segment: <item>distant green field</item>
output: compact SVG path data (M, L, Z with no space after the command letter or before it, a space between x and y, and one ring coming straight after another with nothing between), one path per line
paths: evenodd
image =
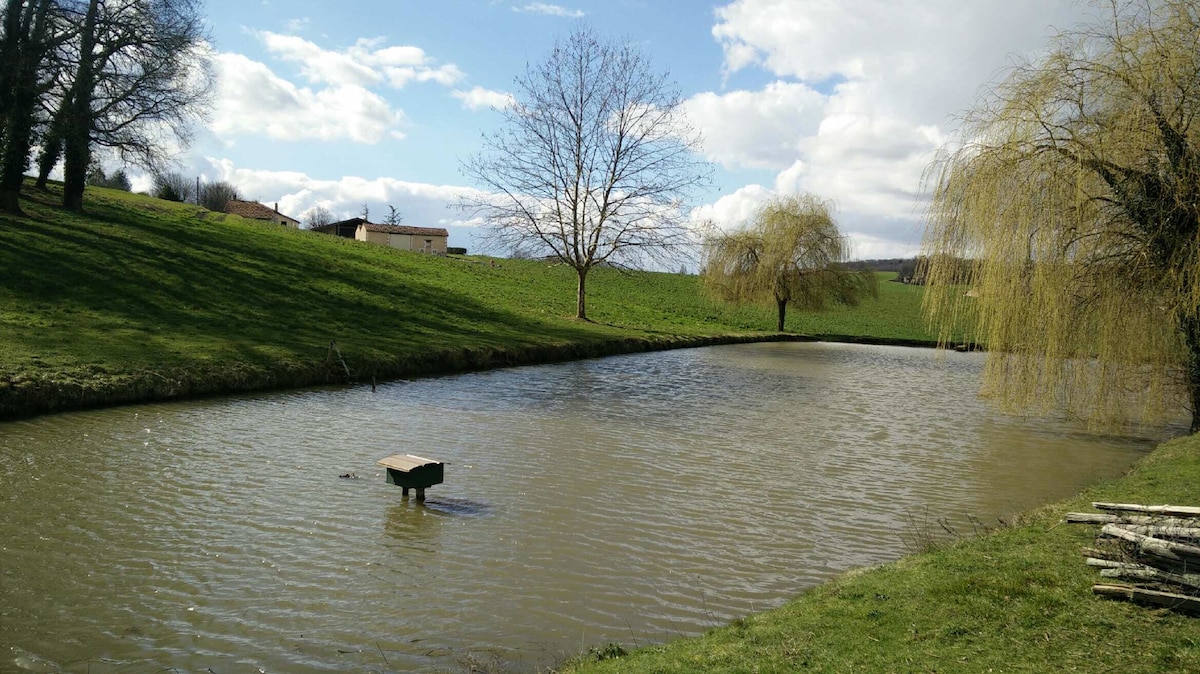
M630 338L667 339L767 332L774 327L773 307L725 305L706 296L696 276L597 269L589 278L589 323L573 320L575 277L572 269L539 261L428 256L216 214L195 207L104 189L88 189L86 217L56 209L57 195L32 193L23 204L30 217L0 216L0 413L8 409L5 402L31 396L46 397L51 407L71 407L108 389L125 391L109 402L219 391L306 384L333 380L343 365L329 345L334 340L355 380L440 369L439 360L468 367L490 353L604 343ZM929 339L919 316L920 289L883 282L881 297L856 308L815 313L789 312L789 332L899 339Z
M922 286L911 285L894 282L895 273L879 273L879 300L867 300L864 304L854 307L835 306L820 312L789 312L787 326L789 331L834 339L845 337L875 337L919 341L933 341L935 337L925 324L922 314L921 305L924 290Z

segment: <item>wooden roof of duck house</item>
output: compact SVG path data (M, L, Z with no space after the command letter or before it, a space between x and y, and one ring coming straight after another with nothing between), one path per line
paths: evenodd
M424 490L429 487L444 482L444 463L413 455L401 455L397 454L380 460L376 463L387 469L387 483L403 487L402 495L407 496L409 488L417 489L417 501L424 501Z

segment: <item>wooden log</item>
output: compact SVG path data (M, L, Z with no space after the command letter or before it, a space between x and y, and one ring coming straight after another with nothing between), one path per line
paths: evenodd
M1097 595L1115 599L1120 599L1148 605L1160 606L1190 613L1200 613L1200 598L1172 593L1150 590L1123 585L1098 584L1093 586L1093 592Z
M1108 559L1092 557L1088 557L1085 563L1089 566L1105 569L1116 569L1132 565L1126 562L1123 562L1112 559ZM1141 568L1145 565L1135 564L1135 566Z
M1152 506L1135 504L1124 504L1100 502L1093 502L1093 507L1100 510L1147 513L1169 516L1184 517L1200 517L1200 507L1163 505Z
M1192 539L1200 539L1200 527L1186 527L1153 525L1133 524L1128 524L1119 522L1113 524L1129 531L1149 536L1161 538Z
M1155 556L1178 562L1193 560L1200 562L1200 547L1191 546L1186 544L1167 541L1129 531L1116 524L1105 524L1101 530L1102 534L1135 543L1139 546L1139 549Z
M1085 513L1067 513L1064 518L1065 523L1081 523L1094 524L1114 523L1120 521L1120 516L1109 514Z
M1160 570L1152 567L1136 564L1122 564L1115 567L1100 569L1100 575L1104 577L1119 578L1157 582L1165 584L1170 584L1192 589L1200 589L1200 577L1195 574L1178 574Z
M1068 523L1090 523L1095 524L1118 523L1153 526L1196 528L1200 529L1200 518L1180 517L1165 517L1130 515L1123 515L1088 513L1067 513L1063 520Z

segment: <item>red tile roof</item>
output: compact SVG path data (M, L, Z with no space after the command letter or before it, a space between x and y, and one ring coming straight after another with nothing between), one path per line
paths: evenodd
M225 209L226 213L237 215L248 218L263 220L274 220L279 217L294 221L296 220L280 213L273 209L258 202L234 200L230 200Z
M391 225L370 223L363 223L368 231L405 235L424 236L435 236L448 237L448 230L441 228L434 228L416 227L401 225Z

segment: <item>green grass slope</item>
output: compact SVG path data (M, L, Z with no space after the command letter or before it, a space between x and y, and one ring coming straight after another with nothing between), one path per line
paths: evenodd
M770 308L732 307L708 299L695 276L596 269L589 278L589 323L573 320L575 276L569 268L531 261L426 256L212 213L199 208L106 189L88 189L85 217L56 209L58 194L29 192L23 204L29 217L0 217L0 416L208 393L372 379L698 343L733 336L761 337L774 325ZM855 309L807 315L791 312L789 331L919 340L928 338L918 318L919 289L885 282L882 298Z
M1065 512L1091 511L1090 502L1200 504L1200 435L1168 442L1146 458L1127 477L1094 487L1069 502L1049 506L1027 516L1019 525L872 569L855 572L813 590L781 608L742 619L700 637L635 651L632 655L595 662L575 662L561 670L578 674L673 672L1200 672L1200 630L1196 618L1097 597L1090 590L1094 583L1111 582L1086 565L1080 551L1094 539L1095 526L1061 524ZM595 649L592 657L617 652L617 648Z

